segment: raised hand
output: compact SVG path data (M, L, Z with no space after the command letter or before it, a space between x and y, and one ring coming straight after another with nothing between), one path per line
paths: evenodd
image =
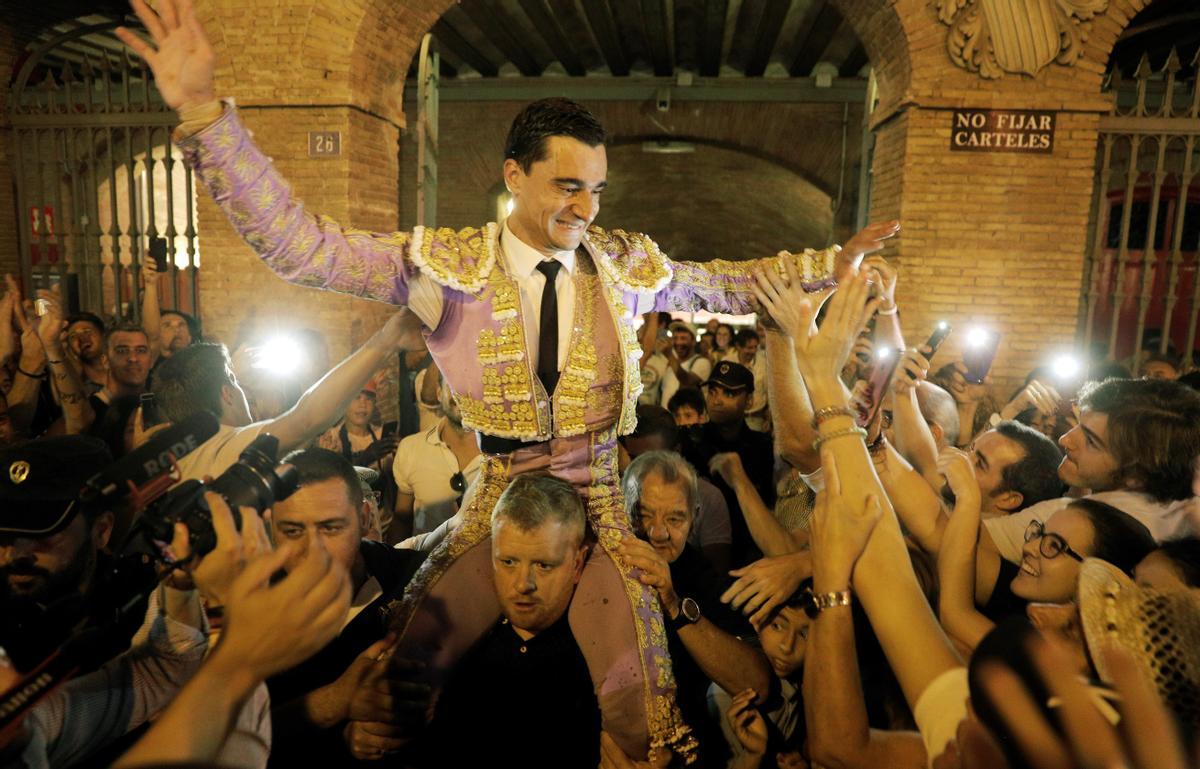
M800 276L792 259L784 259L785 276L781 276L773 267L756 273L752 290L759 306L782 332L792 338L808 335L817 311L829 292L811 295L803 291Z
M65 326L59 286L55 286L52 290L37 290L38 300L42 302L45 312L36 320L37 334L47 354L57 361L62 359L62 333Z
M881 300L879 310L890 313L896 308L896 301L895 297L898 280L898 271L881 256L874 256L864 259L861 269L873 271L877 277L877 294Z
M14 327L14 308L19 299L19 292L15 291L15 282L11 275L6 275L5 280L9 287L0 300L0 365L6 365L16 353L16 335Z
M180 111L208 103L215 99L214 85L215 55L201 25L195 15L191 0L157 0L158 12L149 7L144 0L131 0L132 8L151 35L153 46L124 27L116 29L117 36L147 62L155 78L155 83L165 103L173 109Z
M977 509L981 503L980 493L973 460L967 452L953 447L947 447L940 452L937 465L938 472L946 478L948 484L956 499L956 509L970 504Z
M234 670L243 670L260 681L295 666L325 646L340 631L350 603L351 587L348 572L318 543L309 545L303 552L299 565L278 582L271 584L271 578L295 553L296 547L288 542L275 551L259 554L232 580L226 604L226 624L220 642L211 656Z
M857 498L843 495L841 481L834 456L828 446L821 450L821 460L825 485L814 508L811 527L813 585L816 592L842 591L849 587L854 568L882 514L880 500L874 495L868 496L860 505Z
M1043 415L1050 415L1056 413L1061 402L1061 397L1056 389L1037 380L1033 380L1024 388L1001 410L1000 414L1003 419L1014 419L1022 412L1031 407Z
M896 394L906 395L918 387L921 381L926 380L930 366L930 357L931 352L928 346L910 348L903 354L896 369L891 387Z
M991 380L990 376L986 377L981 385L968 382L965 377L968 369L965 363L961 360L954 363L947 389L959 405L966 405L977 404L986 397Z
M868 300L867 276L860 274L843 283L833 295L821 326L815 333L807 333L794 337L798 364L806 383L814 378L838 376L861 330L878 306L879 299Z
M891 221L874 223L867 226L853 236L843 246L843 259L856 267L863 256L881 250L885 245L884 241L896 235L900 230L900 223L897 219Z

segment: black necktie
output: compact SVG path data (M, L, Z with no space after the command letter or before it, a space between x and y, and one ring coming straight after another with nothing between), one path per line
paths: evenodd
M562 264L556 260L540 262L536 269L544 275L546 280L541 299L539 322L539 355L537 367L537 374L548 395L552 395L559 377L557 362L558 354L558 307L555 280Z

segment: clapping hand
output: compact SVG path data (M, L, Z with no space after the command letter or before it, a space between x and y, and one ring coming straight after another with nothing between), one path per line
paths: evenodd
M35 321L37 335L47 354L57 361L62 359L62 333L66 324L63 316L60 290L57 285L50 290L37 290L38 301L42 303L44 311Z

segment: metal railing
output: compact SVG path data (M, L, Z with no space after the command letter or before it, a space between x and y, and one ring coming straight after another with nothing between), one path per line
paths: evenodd
M124 318L141 319L139 289L144 258L155 239L165 239L167 291L160 291L163 304L194 313L198 310L199 243L197 239L194 179L170 142L170 132L178 121L177 115L163 103L145 66L111 33L122 22L115 21L78 27L46 39L32 51L14 80L9 118L12 125L21 263L25 290L61 283L70 307Z
M1144 55L1130 82L1114 69L1106 86L1114 101L1111 113L1101 117L1096 179L1084 279L1086 303L1081 309L1081 335L1086 349L1103 352L1109 360L1127 360L1136 375L1146 351L1179 355L1187 366L1193 363L1200 301L1200 283L1196 274L1200 243L1200 184L1194 183L1200 160L1197 156L1200 120L1199 56L1185 69L1174 49L1158 72Z

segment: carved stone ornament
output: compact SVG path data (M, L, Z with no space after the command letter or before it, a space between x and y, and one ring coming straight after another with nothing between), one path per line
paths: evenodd
M958 66L988 79L1000 78L1006 72L1033 76L1053 61L1069 66L1082 55L1082 44L1086 39L1089 25L1085 23L1106 10L1109 0L933 0L941 22L950 26L947 39L947 49L951 59Z

